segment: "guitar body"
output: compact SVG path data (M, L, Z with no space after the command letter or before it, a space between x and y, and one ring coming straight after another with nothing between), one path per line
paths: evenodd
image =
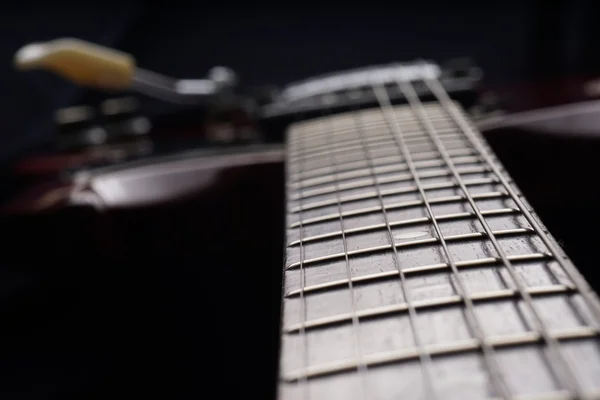
M14 286L2 315L9 326L2 334L15 358L32 351L27 366L13 373L20 379L30 383L52 378L58 389L83 384L75 391L85 397L105 397L114 393L157 394L173 398L213 391L227 391L226 398L242 398L249 389L259 398L273 398L277 372L277 350L281 276L284 242L282 232L284 221L284 169L280 154L259 162L248 157L244 165L195 171L198 175L215 174L213 179L185 195L160 204L106 209L100 212L89 205L58 207L50 211L2 217L3 226L10 231L4 261L11 268L4 276L5 284ZM48 387L29 389L32 399L47 396ZM230 385L231 364L246 371ZM10 359L2 366L13 367Z
M73 174L66 180L47 172L4 206L3 227L12 234L7 239L5 259L11 266L4 281L16 282L13 296L2 314L8 328L1 335L13 343L9 353L15 357L29 351L28 367L13 372L25 381L47 379L57 386L68 386L70 381L85 382L76 393L90 395L112 394L118 389L133 393L163 393L173 398L187 398L184 394L221 393L224 398L241 398L252 392L254 398L274 398L279 374L280 311L282 300L283 265L294 256L285 252L286 199L290 198L284 148L281 143L232 147L225 151L198 151L175 157L162 156ZM482 133L518 187L593 288L600 291L600 280L595 271L595 247L592 229L600 220L600 189L593 181L597 155L600 150L600 135L545 131L539 117L534 122L517 118L512 123L508 113L505 121L481 122ZM550 126L561 126L556 121L578 115L576 105L572 114L548 113L545 117ZM183 131L206 131L206 126L188 126ZM38 387L40 397L48 388ZM518 91L512 90L513 98L521 96ZM513 106L520 112L524 104ZM565 104L574 100L565 96Z

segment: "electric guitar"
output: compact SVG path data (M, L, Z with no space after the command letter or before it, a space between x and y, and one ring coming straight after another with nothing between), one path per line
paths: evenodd
M90 260L94 272L107 267L102 284L112 286L110 277L123 273L127 288L154 302L157 287L169 286L171 295L183 290L182 302L206 304L191 315L163 311L158 318L181 322L182 341L158 350L159 356L136 358L136 367L150 359L149 370L170 369L164 389L176 387L189 394L196 379L221 391L229 383L228 396L239 398L248 394L290 399L600 399L600 299L581 273L596 287L589 249L572 258L584 265L578 270L537 214L546 215L571 243L585 235L581 247L595 246L591 233L565 233L599 218L593 211L599 192L586 168L594 163L582 156L599 148L593 137L549 136L543 126L594 115L593 102L570 113L527 113L511 116L480 116L476 90L482 71L468 64L446 69L427 61L391 64L333 73L287 86L267 104L247 105L233 89L231 74L224 72L203 82L182 84L135 70L129 56L66 41L23 51L18 61L25 67L45 66L84 84L121 89L135 87L169 102L189 102L199 109L238 110L249 123L239 124L261 134L262 143L161 152L125 151L127 157L94 165L83 156L61 178L49 182L47 169L42 183L5 207L5 227L30 227L10 243L28 240L43 249L35 254L11 256L31 266L42 258L61 260L64 277L80 267L81 260ZM200 360L219 366L199 378ZM140 288L136 280L144 270L153 283ZM100 286L81 277L97 297ZM89 138L89 124L76 135ZM559 208L569 207L568 213L551 216ZM120 305L129 296L119 293ZM479 127L486 127L486 142Z

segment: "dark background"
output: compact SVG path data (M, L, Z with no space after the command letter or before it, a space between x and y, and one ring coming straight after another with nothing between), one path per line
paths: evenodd
M526 82L546 78L600 73L598 14L600 9L597 1L563 1L420 1L394 2L374 1L344 5L331 2L193 2L189 1L147 2L124 1L48 2L13 2L0 7L0 159L26 151L51 135L51 110L84 101L82 91L47 73L18 73L12 70L11 57L19 47L29 42L71 36L122 49L135 54L141 67L183 78L202 77L211 66L219 64L234 67L246 84L280 84L324 72L382 62L401 61L421 57L441 62L453 57L471 56L484 68L487 83L497 84Z

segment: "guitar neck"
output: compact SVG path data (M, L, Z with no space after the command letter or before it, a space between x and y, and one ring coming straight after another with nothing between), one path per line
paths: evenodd
M434 96L426 102L415 89L414 79L399 79L393 89L406 99L406 105L392 105L389 86L376 83L366 85L377 105L330 116L324 108L319 117L297 122L288 128L287 163L287 231L279 394L281 399L364 399L379 398L426 399L541 398L598 398L600 394L600 301L539 220L463 110L451 100L435 76L424 76L418 83Z

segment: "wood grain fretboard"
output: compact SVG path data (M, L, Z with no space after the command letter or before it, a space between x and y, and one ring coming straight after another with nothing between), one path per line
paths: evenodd
M442 93L437 102L423 103L408 92L409 105L391 106L383 88L377 92L380 107L299 122L289 127L287 162L287 242L284 283L279 395L281 399L468 399L508 398L555 399L600 398L599 300L540 222L463 111Z

